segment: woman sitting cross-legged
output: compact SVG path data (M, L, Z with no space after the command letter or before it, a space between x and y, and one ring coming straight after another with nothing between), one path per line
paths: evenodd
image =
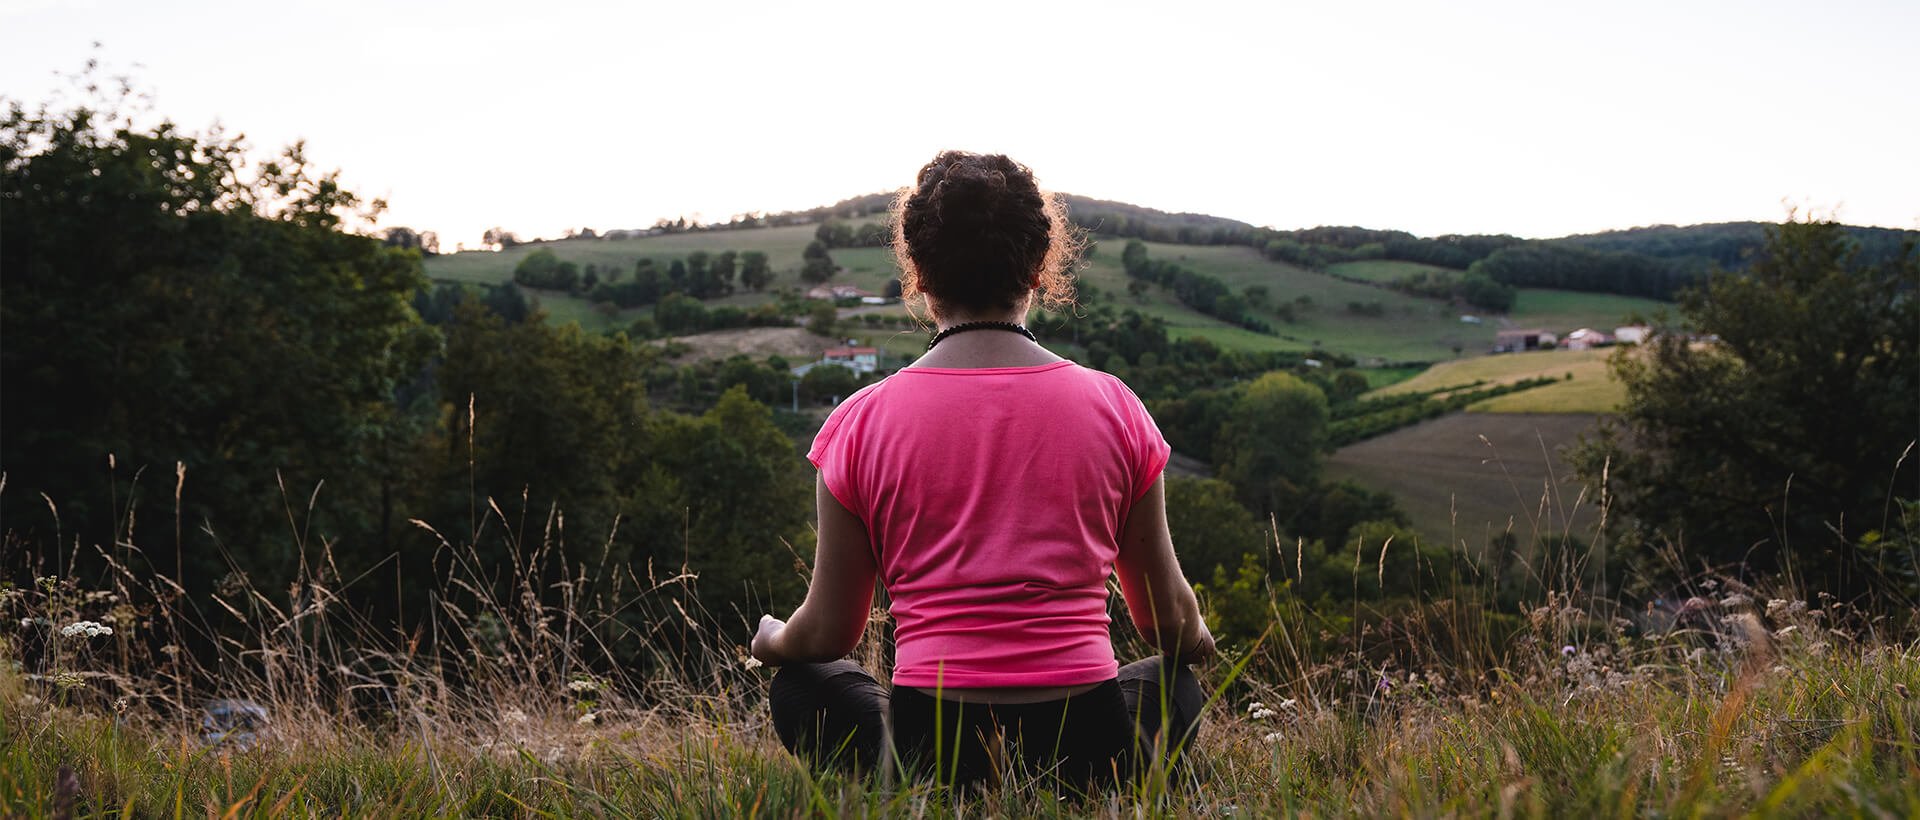
M818 468L818 551L807 597L787 621L764 615L750 651L777 671L770 693L775 728L788 749L821 765L847 765L871 771L895 754L910 772L951 782L993 781L1013 762L1076 783L1107 782L1142 770L1154 752L1183 748L1193 735L1204 698L1187 664L1211 656L1214 642L1175 558L1166 520L1161 476L1171 450L1139 399L1116 378L1063 360L1038 344L1022 324L1036 297L1050 304L1070 304L1076 242L1056 198L1039 190L1029 170L1003 156L945 152L926 165L894 206L895 244L905 296L921 295L939 329L924 358L848 398L827 419L807 456ZM895 625L895 661L890 691L848 659L866 624L876 578L885 584ZM1115 659L1107 614L1108 578L1116 574L1134 625L1162 655L1121 667Z

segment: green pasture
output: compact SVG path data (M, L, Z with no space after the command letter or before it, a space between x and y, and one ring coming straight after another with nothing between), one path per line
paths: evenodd
M1416 376L1375 391L1370 397L1440 389L1480 381L1506 384L1543 376L1563 380L1558 383L1493 398L1469 407L1471 412L1516 413L1560 413L1585 414L1613 412L1624 401L1624 388L1611 379L1606 360L1616 348L1582 350L1556 350L1490 355L1439 363Z
M1328 272L1340 276L1384 284L1388 284L1417 273L1444 275L1462 273L1457 270L1421 263L1397 260L1365 260L1335 264L1328 267Z
M1585 327L1600 330L1611 335L1616 328L1627 323L1631 317L1649 317L1660 311L1672 311L1675 306L1666 302L1622 295L1539 289L1520 289L1508 318L1515 328L1540 328L1552 331L1563 338L1573 330Z

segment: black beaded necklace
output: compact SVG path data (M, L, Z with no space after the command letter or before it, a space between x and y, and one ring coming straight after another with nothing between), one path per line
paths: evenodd
M939 332L930 339L926 348L929 352L940 342L950 336L958 333L976 330L999 330L1019 333L1037 343L1037 337L1027 328L1019 324L1002 321L974 321L957 324Z

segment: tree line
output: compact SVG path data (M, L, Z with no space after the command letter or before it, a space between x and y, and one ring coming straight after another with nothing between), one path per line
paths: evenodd
M811 477L788 427L767 406L793 387L782 361L676 365L667 348L545 322L518 287L430 287L417 250L344 230L347 223L375 218L378 209L311 167L298 144L269 160L254 162L238 137L191 134L168 123L138 129L99 109L27 110L15 103L0 122L0 220L9 230L0 252L4 441L0 506L13 548L2 551L7 579L100 573L108 562L178 580L184 605L229 582L280 595L297 567L325 566L338 595L375 623L409 629L457 591L437 588L457 544L489 566L523 565L536 550L560 557L555 568L607 567L567 594L603 593L654 568L692 571L706 600L761 608L803 589L789 550L810 554ZM534 586L536 596L559 595L556 576ZM669 292L658 305L696 300ZM517 590L496 589L498 600L518 600Z
M701 300L730 295L740 289L760 293L776 278L765 252L724 250L719 252L694 251L682 259L672 259L663 272L653 257L643 257L635 261L630 278L625 270L610 266L604 269L592 262L583 268L572 261L560 259L550 248L540 248L520 259L513 272L513 281L526 287L557 291L582 296L596 303L610 303L625 309L656 303L669 294L678 293Z
M1234 292L1221 280L1169 261L1152 259L1145 244L1137 239L1130 239L1122 250L1122 265L1127 275L1137 282L1153 283L1169 289L1181 303L1199 312L1258 333L1272 334L1274 328L1254 313L1248 297Z

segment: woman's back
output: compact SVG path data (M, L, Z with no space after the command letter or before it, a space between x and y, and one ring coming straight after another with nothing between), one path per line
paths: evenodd
M829 491L866 525L893 608L896 648L895 684L925 687L1010 687L1069 686L1106 680L1117 670L1108 631L1107 588L1127 511L1159 474L1171 451L1136 397L1112 376L1063 361L1038 366L985 368L911 367L851 397L828 419L809 454Z

